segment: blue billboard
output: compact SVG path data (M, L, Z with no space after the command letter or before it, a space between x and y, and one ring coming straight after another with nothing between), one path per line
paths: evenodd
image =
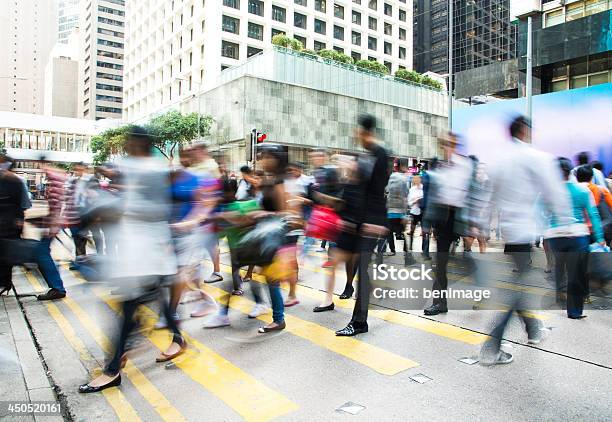
M612 171L612 82L591 87L533 96L533 123L532 143L537 148L557 156L563 156L574 160L576 154L582 151L589 151L592 160L598 160L603 163L606 176ZM453 113L453 130L462 136L464 152L478 156L482 161L492 163L498 159L504 159L498 155L503 149L503 143L509 141L508 124L515 117L526 112L526 98L521 98L457 109Z

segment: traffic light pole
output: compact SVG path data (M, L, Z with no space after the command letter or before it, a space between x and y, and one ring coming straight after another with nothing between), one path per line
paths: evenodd
M251 132L251 137L252 165L253 170L255 170L256 166L257 156L257 148L256 150L257 142L257 129L253 128Z

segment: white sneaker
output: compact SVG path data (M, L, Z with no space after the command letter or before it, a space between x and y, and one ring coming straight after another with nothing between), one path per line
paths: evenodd
M256 318L260 316L269 312L269 308L264 305L265 304L261 304L257 303L259 304L255 304L251 311L249 312L248 317L251 318Z
M490 366L502 364L508 364L513 361L513 357L510 353L500 350L498 354L493 356L489 355L481 355L479 361L480 364L484 366Z
M217 328L227 326L231 325L230 324L230 320L228 315L216 314L215 315L209 318L204 324L204 328Z
M216 303L214 302L205 301L197 306L190 314L190 316L194 318L201 317L208 315L209 315L218 311L218 307Z
M203 281L206 283L214 283L218 282L223 281L223 276L218 272L214 272L205 280Z

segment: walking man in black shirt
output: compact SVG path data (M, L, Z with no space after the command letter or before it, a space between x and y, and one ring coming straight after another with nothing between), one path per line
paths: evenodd
M374 248L380 238L384 238L387 232L386 223L387 211L386 207L385 190L389 177L388 166L388 154L375 137L376 119L370 115L361 115L358 120L358 126L355 132L356 141L368 152L359 159L359 193L361 197L358 222L355 233L359 243L359 258L357 296L352 318L346 327L335 332L337 336L352 336L369 331L367 321L370 290L370 276L368 271Z

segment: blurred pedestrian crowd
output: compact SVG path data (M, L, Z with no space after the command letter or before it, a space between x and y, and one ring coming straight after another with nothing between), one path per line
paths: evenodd
M570 319L582 319L593 276L604 285L610 278L610 243L612 239L612 194L601 163L590 161L587 153L578 154L576 166L569 159L550 156L530 146L530 123L521 116L511 122L502 160L492 165L461 153L461 139L451 133L439 138L440 156L416 163L393 155L376 136L376 117L362 114L354 130L355 152L330 155L324 148L310 151L308 163L290 162L285 146L269 143L258 145L256 162L244 165L236 173L227 168L222 157L213 158L204 142L183 145L177 163L167 163L154 156L151 136L143 128L133 127L126 140L124 156L106 165L93 168L77 163L70 172L44 164L45 184L39 188L49 208L44 216L26 220L26 212L32 205L24 182L11 171L13 159L0 155L0 288L11 289L13 265L36 264L50 288L38 300L62 299L67 293L50 249L53 241L71 239L74 256L69 267L89 280L106 281L122 304L122 315L113 349L102 375L79 388L82 393L98 391L121 382L120 372L129 348L128 341L137 326L135 315L140 304L157 299L161 305L157 328L172 331L172 343L156 359L160 363L181 355L188 345L179 327L179 305L187 300L199 302L190 317L204 317L205 328L228 327L231 300L245 294L246 284L256 304L247 316L254 319L271 311L273 320L257 329L262 334L286 329L285 310L299 304L298 284L300 264L315 248L326 255L326 298L312 310L317 313L333 311L336 270L339 266L347 279L339 300L356 299L351 320L335 335L352 336L367 332L372 265L397 254L397 240L402 248L404 266L431 261L435 270L434 291L447 291L449 258L463 243L463 258L471 259L474 242L483 256L492 237L504 244L504 251L511 260L517 283L532 270L532 249L543 245L546 258L545 272L554 276L557 301L564 306ZM512 362L512 356L499 347L510 316L516 312L525 324L529 343L537 344L544 338L541 322L531 316L524 295L516 291L482 349L480 362L487 365ZM442 293L423 312L431 316L450 311ZM221 244L229 247L230 275L221 272ZM224 295L215 297L207 291L206 283L223 283ZM27 221L40 236L28 240L21 235ZM253 277L261 273L267 286L267 297ZM205 259L212 261L212 273L203 273ZM288 283L288 295L284 298L279 284Z

